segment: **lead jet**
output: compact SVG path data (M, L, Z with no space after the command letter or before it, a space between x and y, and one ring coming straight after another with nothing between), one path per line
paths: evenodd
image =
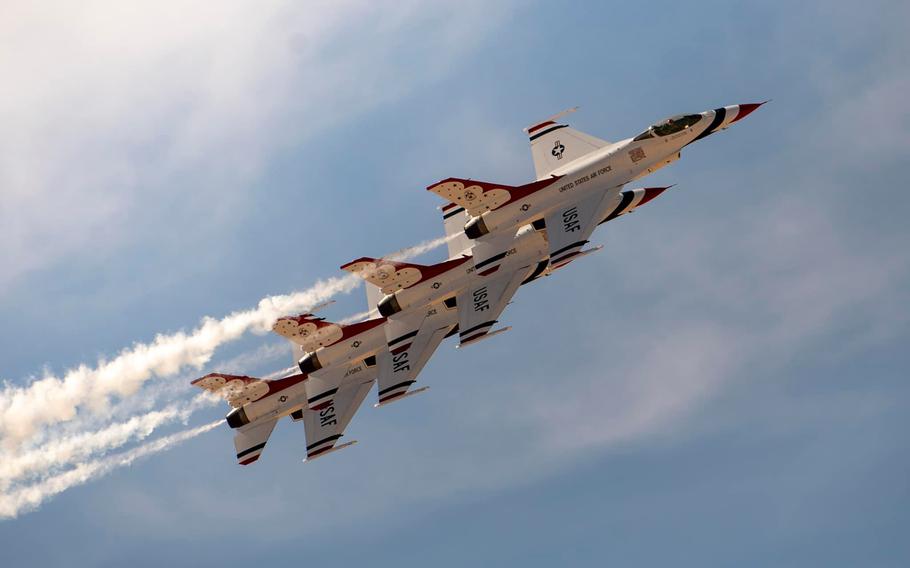
M507 250L515 233L520 227L530 224L547 232L550 268L557 268L571 260L592 250L583 250L596 226L635 207L629 199L648 200L659 194L658 188L625 194L621 189L629 182L654 172L679 159L682 148L713 133L724 129L751 113L763 103L728 106L696 114L678 115L654 124L637 136L613 143L593 137L556 121L562 114L527 128L537 180L519 187L457 178L445 179L426 188L455 205L452 210L463 208L468 219L464 227L464 235L475 242L473 249L475 265L479 266Z
M306 389L308 378L306 374L299 373L276 380L268 380L245 376L214 373L192 381L193 385L223 397L233 408L226 417L227 425L235 430L234 441L237 461L241 465L248 465L258 460L278 421L288 415L295 422L304 422L307 462L356 443L356 441L338 444L352 418L368 393L376 374L376 366L364 360L347 366L348 374L341 383L333 400L314 410L308 407Z

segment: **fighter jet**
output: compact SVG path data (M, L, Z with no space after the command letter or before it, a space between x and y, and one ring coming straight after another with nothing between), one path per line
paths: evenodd
M313 409L308 407L306 391L307 374L296 374L275 380L265 380L251 377L213 373L192 381L193 385L223 397L233 408L226 417L226 422L235 432L234 440L237 461L241 465L248 465L258 460L278 420L289 415L294 422L303 421L305 431L307 461L357 443L353 441L338 445L338 441L369 391L376 374L376 365L364 360L346 367L347 375L341 383L333 400Z
M309 377L306 388L308 408L315 409L332 400L343 381L351 371L350 364L365 360L372 366L376 364L376 354L386 347L385 333L382 327L386 322L386 318L376 318L348 325L329 322L310 313L296 316L281 317L272 325L272 330L292 342L298 348L294 356L301 372Z
M408 310L396 312L392 318L381 317L347 325L328 322L311 314L278 318L272 329L295 344L295 358L302 373L308 374L310 378L307 384L308 405L315 409L332 398L349 371L348 364L362 360L376 367L379 395L378 405L384 405L425 390L408 391L423 367L442 340L456 324L453 306L431 301ZM373 292L368 285L368 301Z
M475 258L463 251L458 257L430 266L366 257L345 264L341 268L358 275L381 290L385 295L377 304L378 311L385 317L394 318L395 314L436 304L457 309L458 319L459 348L508 330L508 327L490 331L520 285L530 277L547 253L546 238L529 226L510 238L509 247L500 254L488 256L487 260L479 264L475 262ZM472 252L486 243L472 244Z
M445 179L426 188L455 205L453 211L463 208L469 218L464 227L466 237L475 241L472 253L477 267L507 252L516 231L525 224L547 229L550 267L556 267L588 251L582 250L597 225L635 206L621 190L626 184L656 171L680 158L682 148L739 121L764 103L727 106L695 114L677 115L654 124L635 137L613 143L585 134L557 121L565 112L527 128L537 180L519 187L457 178ZM656 190L630 194L640 202L651 199L660 193Z

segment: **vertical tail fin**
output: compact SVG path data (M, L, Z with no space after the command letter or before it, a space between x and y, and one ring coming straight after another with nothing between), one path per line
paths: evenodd
M364 283L369 317L374 318L380 316L377 306L384 296L380 288L369 282L365 281Z
M447 239L448 255L449 260L460 257L464 254L470 254L472 244L464 232L464 227L469 218L464 208L454 203L450 203L442 208L444 228Z
M525 129L529 137L536 176L538 180L544 179L552 172L562 166L611 143L589 135L574 129L563 123L556 120L578 109L576 107L562 112Z

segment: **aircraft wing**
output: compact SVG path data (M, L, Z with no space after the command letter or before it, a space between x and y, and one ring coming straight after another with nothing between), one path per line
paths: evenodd
M586 244L597 225L603 220L609 210L615 207L615 202L619 197L620 186L590 193L575 201L566 204L547 215L545 219L550 258L550 269L556 269L566 264L584 252L582 248Z
M378 407L422 390L409 391L420 372L441 342L457 324L457 313L454 302L442 302L403 312L389 317L386 324L386 333L389 349L378 355Z
M489 333L519 287L535 268L535 264L525 266L511 267L502 266L493 274L479 278L457 296L459 338L461 347L509 329L505 328Z
M277 422L277 419L270 419L255 421L238 429L235 434L234 439L237 460L240 465L248 465L258 460Z
M306 408L302 409L306 440L307 462L355 443L355 440L337 446L338 440L343 436L346 428L368 394L376 375L376 366L369 367L363 361L345 368L349 373L341 382L333 399L315 408Z

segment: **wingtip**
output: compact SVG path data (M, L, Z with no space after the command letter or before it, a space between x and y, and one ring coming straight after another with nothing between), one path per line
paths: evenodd
M360 263L369 262L376 262L377 260L376 258L364 256L354 260L348 262L344 264L339 269L348 271L353 265Z

